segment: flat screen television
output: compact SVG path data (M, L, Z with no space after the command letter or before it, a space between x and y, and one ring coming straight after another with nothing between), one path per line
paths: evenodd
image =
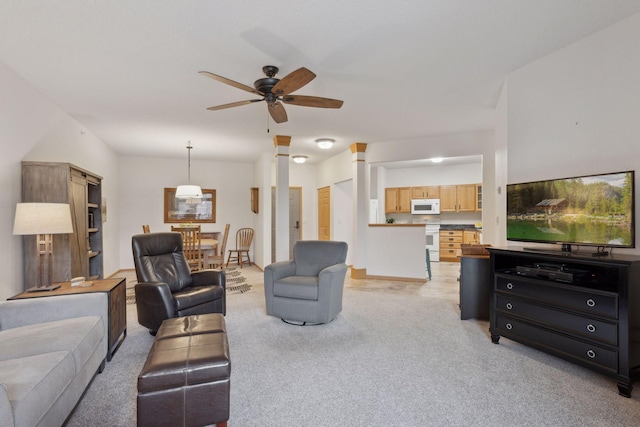
M634 171L623 172L568 178L556 179L507 185L507 240L514 241L562 244L561 251L571 251L572 245L598 247L596 254L606 254L605 248L635 248L635 208Z

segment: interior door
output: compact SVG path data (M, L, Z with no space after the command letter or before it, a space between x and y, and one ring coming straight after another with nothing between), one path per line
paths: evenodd
M84 276L89 278L88 250L87 209L87 185L86 178L80 176L72 175L71 180L71 197L70 204L72 219L74 226L74 233L71 237L70 243L71 269L71 277Z
M320 188L316 191L318 191L318 240L330 240L330 187L328 186L326 187Z

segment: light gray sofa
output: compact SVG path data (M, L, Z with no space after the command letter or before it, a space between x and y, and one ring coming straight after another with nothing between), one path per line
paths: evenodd
M106 293L87 293L78 295L55 296L0 302L0 426L24 427L29 426L61 426L75 407L95 374L104 368L108 347L108 302Z
M318 324L331 322L341 311L344 283L347 271L346 260L348 246L346 242L332 241L307 240L296 242L293 248L293 260L278 262L267 266L264 270L264 287L266 303L266 311L268 315L279 317L286 322L297 324Z

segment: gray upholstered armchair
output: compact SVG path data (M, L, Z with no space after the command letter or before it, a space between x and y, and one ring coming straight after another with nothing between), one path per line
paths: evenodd
M217 313L226 314L226 276L223 270L204 270L191 272L183 250L183 239L180 233L172 232L170 233L155 233L135 235L132 239L133 258L138 282L135 286L135 291L138 322L154 335L163 321L169 318L180 317L196 314Z
M293 247L293 260L278 262L267 266L264 271L264 285L267 314L280 318L286 322L298 324L314 324L327 323L334 319L342 309L342 301L344 282L347 270L345 262L348 248L347 243L335 241L309 241L298 241Z

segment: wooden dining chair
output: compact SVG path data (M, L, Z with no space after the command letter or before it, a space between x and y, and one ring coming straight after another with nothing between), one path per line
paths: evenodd
M228 265L230 261L237 261L238 265L242 268L244 261L244 257L245 255L250 266L252 265L249 254L250 247L253 239L254 234L254 230L251 228L242 228L237 231L236 236L236 249L230 249L226 265Z
M224 261L226 250L226 246L229 232L230 224L226 224L222 240L221 245L219 245L219 249L217 255L209 256L209 264L206 268L214 268L218 267L223 270L225 266Z
M150 234L150 229L149 225L143 225L142 227L144 235L145 234Z
M199 224L198 226L171 226L171 232L181 232L183 239L184 253L191 271L203 270L203 258L201 246L201 232Z

